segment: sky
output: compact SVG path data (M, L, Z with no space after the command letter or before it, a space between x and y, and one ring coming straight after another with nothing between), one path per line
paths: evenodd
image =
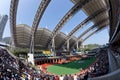
M75 5L69 0L51 0L51 1L44 13L44 15L43 15L41 20L39 24L39 28L47 28L52 31L53 31L53 30L56 26L58 23L62 18L69 10L69 9L73 7ZM32 25L34 18L36 12L41 1L42 0L19 0L19 2L17 14L17 25L20 24L26 24L30 26L32 26ZM69 34L69 32L73 29L80 23L85 19L87 18L87 15L81 10L67 22L60 31L66 33L64 34ZM109 31L107 27L106 29L93 35L83 43L86 44L98 44L102 45L108 43L109 37L109 33L108 35ZM9 17L10 5L10 1L12 0L0 0L0 14L3 15L7 14L9 18L10 16ZM77 38L82 32L86 31L84 30L86 29L94 24L93 22L90 22L85 25L79 30L74 34ZM6 24L4 32L3 37L7 37L11 36L10 31L10 27L9 20L8 18L7 24Z

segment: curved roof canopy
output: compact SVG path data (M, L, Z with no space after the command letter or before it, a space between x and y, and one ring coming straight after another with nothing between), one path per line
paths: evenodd
M19 24L18 26L17 24L16 31L16 43L17 45L15 46L25 48L29 48L29 44L31 35L31 27L25 24ZM46 49L49 47L46 47L47 41L49 38L50 36L51 38L52 31L49 30L45 28L38 28L35 35L35 40L34 38L35 42L34 40L35 48ZM56 45L55 45L57 50L58 46L60 46L62 42L63 43L64 40L67 35L62 32L58 33L60 34L57 34L55 39ZM70 43L71 45L74 41L75 42L76 39L78 39L74 36L75 37L71 38L71 43Z

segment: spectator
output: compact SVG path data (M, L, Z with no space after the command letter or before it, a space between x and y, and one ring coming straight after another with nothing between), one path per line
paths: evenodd
M63 80L63 76L61 74L60 79L61 80Z
M71 73L68 77L68 80L74 80L73 76L71 76Z
M55 80L59 80L59 77L57 76L55 76Z
M68 78L67 73L63 78L63 80L68 80Z
M77 80L77 75L75 73L74 78L74 80Z

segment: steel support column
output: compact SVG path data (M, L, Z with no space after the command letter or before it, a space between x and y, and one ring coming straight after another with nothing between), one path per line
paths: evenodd
M67 50L69 50L69 41L71 40L67 40Z
M78 41L75 43L77 43L76 46L77 52L78 50Z
M53 37L52 40L52 50L53 56L56 56L55 49L55 37Z
M31 42L29 54L30 53L34 54L34 37L32 37Z

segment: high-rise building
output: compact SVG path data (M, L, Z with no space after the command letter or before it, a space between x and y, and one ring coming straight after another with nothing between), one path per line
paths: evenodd
M2 39L3 33L5 28L6 22L7 24L8 16L6 15L0 15L0 42Z

